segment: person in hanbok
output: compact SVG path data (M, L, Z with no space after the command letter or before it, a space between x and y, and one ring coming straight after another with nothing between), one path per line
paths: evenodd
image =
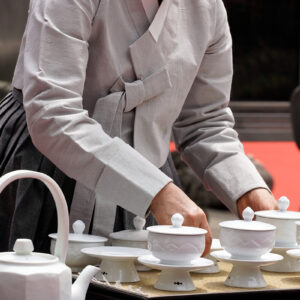
M85 223L87 232L107 236L110 232L130 228L134 215L147 216L147 224L169 224L172 215L178 211L185 217L184 225L202 227L208 230L205 254L209 249L212 238L205 213L177 185L176 173L169 154L169 144L171 136L183 160L191 167L208 190L212 191L233 213L239 215L247 205L256 210L277 208L277 202L254 166L245 154L237 133L233 128L234 120L229 104L233 69L232 64L232 42L225 8L222 0L164 0L160 3L154 0L31 0L28 18L12 83L14 88L1 102L1 118L0 175L16 169L30 169L48 174L59 183L67 199L72 222L80 218ZM56 231L54 204L46 188L36 180L24 179L8 186L0 196L0 250L11 249L16 238L27 237L33 239L36 250L45 251L49 248L48 233Z

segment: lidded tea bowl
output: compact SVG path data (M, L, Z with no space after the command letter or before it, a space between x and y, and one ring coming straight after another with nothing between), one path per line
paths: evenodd
M76 220L72 225L74 233L69 233L68 242L68 248L66 260L66 264L72 269L72 272L79 272L87 265L93 265L98 264L100 260L94 257L89 256L81 252L81 249L85 248L90 247L104 246L105 243L108 239L104 237L93 235L83 233L85 228L85 224L80 220ZM51 239L50 251L53 255L54 251L57 238L57 233L48 234Z
M148 231L143 229L146 221L145 219L139 216L136 216L133 220L133 222L135 229L124 230L116 232L110 233L109 236L111 238L112 246L121 246L148 249L148 243L147 245L148 237Z
M192 260L200 258L205 248L205 235L207 232L205 229L186 226L182 226L184 219L182 215L176 212L171 219L172 225L161 225L146 227L149 232L148 237L148 247L152 254L154 256L159 259L162 264L175 265L180 265L189 264Z
M276 234L275 243L275 247L293 247L297 246L296 231L296 221L300 221L300 212L292 211L288 211L289 203L290 203L288 198L284 196L281 196L278 201L279 210L271 210L259 211L255 212L256 216L256 220L268 223L273 225L277 227Z
M275 243L275 237L276 227L269 224L257 221L253 221L254 211L248 206L242 213L244 220L225 221L220 223L220 242L223 248L232 255L232 258L239 259L259 259L263 255L271 251Z

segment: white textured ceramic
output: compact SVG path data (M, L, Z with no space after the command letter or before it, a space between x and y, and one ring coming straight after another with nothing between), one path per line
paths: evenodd
M85 228L85 224L80 220L76 220L72 225L74 233L69 234L68 245L68 249L65 263L71 268L72 272L80 272L85 266L90 265L95 265L100 263L100 259L93 257L87 255L81 252L81 249L89 247L94 247L103 246L108 239L104 237L91 235L83 234ZM56 244L57 234L50 234L49 236L51 239L50 251L53 255Z
M268 286L260 270L260 266L272 264L279 261L283 259L281 255L270 253L263 255L260 259L256 260L240 260L232 258L232 255L224 250L220 250L211 253L212 256L219 260L234 264L233 265L232 269L224 283L225 285L233 287L246 288L260 288Z
M297 245L296 236L296 221L300 221L300 212L287 211L289 205L289 201L287 197L283 196L278 201L279 210L273 210L259 211L255 212L256 216L256 220L268 223L274 225L277 229L276 228L275 247L293 247Z
M112 246L130 247L137 248L148 249L148 231L143 229L146 221L145 219L139 216L136 216L133 220L133 224L135 228L135 229L124 230L122 231L110 233L109 237L111 238L111 242ZM136 263L136 269L139 271L150 271L151 269L137 262Z
M213 265L209 267L194 271L194 273L207 274L212 274L220 272L217 259L216 259L209 254L212 252L217 250L221 250L223 249L220 243L220 240L218 239L213 239L210 251L211 252L207 255L204 257L206 258L213 261Z
M253 210L248 206L243 212L244 220L226 221L220 223L220 242L223 248L235 258L240 259L259 259L263 255L271 251L275 243L275 232L276 228L274 226L262 222L252 221L254 214Z
M0 178L0 192L11 182L17 179L24 178L33 178L41 180L49 189L54 199L57 211L58 221L58 242L55 248L55 255L33 252L33 245L31 240L25 239L18 239L14 246L14 252L8 252L0 253L0 282L1 300L9 300L13 299L24 300L54 300L84 300L87 289L91 278L100 270L93 266L86 267L72 286L72 276L71 269L65 265L65 260L68 246L69 222L68 210L64 196L61 190L54 180L48 176L38 172L23 170L9 172Z
M166 264L162 264L160 260L152 255L148 255L144 256L139 256L138 259L139 262L151 268L156 269L162 271L159 276L154 286L156 289L170 291L190 291L195 290L195 286L193 282L189 273L191 271L209 267L213 265L213 261L203 258L199 258L194 260L187 264L177 264L172 265Z
M115 282L127 282L127 283L140 281L140 279L135 267L134 263L137 259L138 256L145 255L149 255L150 251L145 249L126 247L102 246L104 247L87 248L80 250L84 253L93 257L101 258L102 259L100 267L101 271L95 276L98 280L102 281Z
M288 247L275 247L272 249L272 253L278 254L282 256L283 256L283 260L280 261L274 264L261 267L262 270L270 272L289 273L300 272L300 264L299 260L287 254L287 251L296 249L295 250L299 251L299 249L292 247L294 248Z
M205 238L206 230L199 228L182 226L183 218L179 213L172 216L172 225L163 225L153 226L146 228L149 232L148 239L148 248L156 258L160 259L162 264L189 264L192 260L200 258L205 248Z

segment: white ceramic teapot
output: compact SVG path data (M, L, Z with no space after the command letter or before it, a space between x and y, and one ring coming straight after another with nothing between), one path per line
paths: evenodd
M47 175L37 172L25 170L18 170L6 174L0 178L0 193L8 184L17 179L24 178L33 178L41 180L49 189L54 199L56 205L58 221L58 235L55 250L55 255L33 252L33 245L30 239L18 239L14 246L14 252L6 252L0 253L0 295L1 300L9 300L13 299L24 300L84 300L88 286L92 278L100 269L93 266L88 266L85 268L72 286L72 276L71 269L65 265L68 244L69 224L69 218L68 211L64 195L56 182Z

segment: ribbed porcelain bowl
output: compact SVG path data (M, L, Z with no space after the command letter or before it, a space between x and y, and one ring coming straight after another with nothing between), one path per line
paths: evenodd
M148 248L156 258L160 259L162 264L177 265L189 264L193 260L201 257L205 247L205 235L207 231L203 229L194 227L182 226L183 218L180 214L173 215L171 220L173 225L163 225L153 226L146 228L149 232L148 237Z
M268 224L262 222L252 221L254 214L253 210L248 206L243 212L244 220L226 221L220 223L220 242L223 248L232 255L232 258L239 259L244 259L249 260L260 259L261 256L271 251L274 246L275 242L275 237L276 227L272 225Z

